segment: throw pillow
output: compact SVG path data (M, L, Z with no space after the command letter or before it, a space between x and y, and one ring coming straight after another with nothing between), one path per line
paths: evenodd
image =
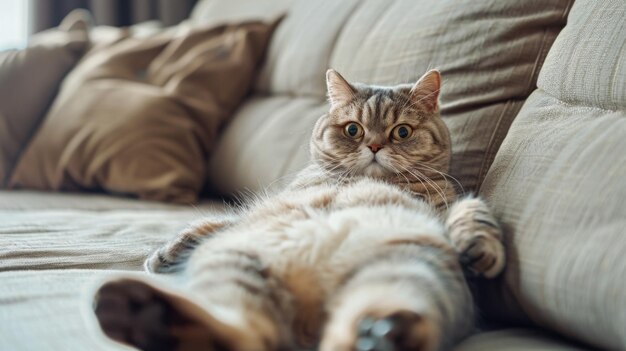
M181 27L181 31L168 31L143 39L130 37L90 53L67 78L45 121L16 167L10 181L10 187L58 190L100 190L137 196L142 199L188 203L195 202L206 177L205 159L212 149L219 128L244 98L252 84L257 65L262 57L275 25L257 21L206 28Z
M80 58L87 48L89 42L85 23L80 13L71 13L65 18L60 27L39 33L32 37L27 47L20 50L10 50L0 52L0 188L4 187L19 155L44 115L53 98L62 79Z

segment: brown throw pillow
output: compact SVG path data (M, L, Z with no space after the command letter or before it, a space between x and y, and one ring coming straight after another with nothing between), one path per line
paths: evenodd
M21 151L26 145L29 139L44 115L47 108L54 97L63 78L79 59L87 48L89 42L86 28L86 24L78 13L71 13L62 23L60 27L40 33L32 37L28 46L21 50L12 50L0 52L0 188L4 187Z
M195 202L206 177L206 155L211 152L219 127L232 113L247 93L275 25L255 22L209 28L184 28L178 32L170 31L145 39L129 38L90 53L67 78L45 121L16 167L10 181L10 187L58 190L79 190L90 189L135 195L143 199L187 203Z

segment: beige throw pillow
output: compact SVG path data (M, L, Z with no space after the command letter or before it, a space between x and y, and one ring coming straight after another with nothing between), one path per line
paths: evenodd
M247 23L206 28L185 29L181 32L168 31L145 39L129 38L91 52L67 78L59 95L40 129L17 166L10 181L10 187L58 190L105 190L110 192L136 195L143 199L188 203L195 202L206 177L205 159L212 149L219 127L230 116L249 90L257 67L275 25L256 22Z
M82 18L73 12L64 20L60 27L40 33L34 36L27 47L21 50L12 50L0 52L0 188L4 187L12 169L21 151L41 120L54 96L63 78L81 57L89 43L85 24Z

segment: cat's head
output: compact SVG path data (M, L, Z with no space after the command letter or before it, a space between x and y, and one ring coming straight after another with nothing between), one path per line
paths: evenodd
M451 149L448 129L440 117L438 101L441 80L440 73L436 70L432 70L423 75L415 84L400 85L392 87L382 87L350 83L334 70L328 70L327 75L327 85L330 104L330 111L319 119L314 128L311 143L312 159L324 169L338 175L362 175L380 178L397 177L411 177L411 174L429 174L448 171Z

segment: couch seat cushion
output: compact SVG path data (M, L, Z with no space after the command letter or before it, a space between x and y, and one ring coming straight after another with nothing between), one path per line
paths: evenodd
M73 268L139 270L146 257L159 246L182 230L189 223L202 217L221 216L225 213L224 205L219 202L207 202L199 206L173 206L100 196L61 194L39 194L31 192L0 192L0 272L20 270Z

